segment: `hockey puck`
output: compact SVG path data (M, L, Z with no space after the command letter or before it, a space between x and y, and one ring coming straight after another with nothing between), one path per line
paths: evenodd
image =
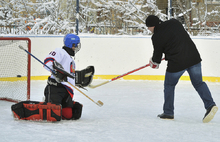
M17 75L17 77L21 77L21 75Z

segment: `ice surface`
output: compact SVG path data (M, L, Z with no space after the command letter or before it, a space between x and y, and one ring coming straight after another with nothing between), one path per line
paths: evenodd
M1 110L0 139L1 142L56 142L169 142L219 142L220 138L220 113L218 112L212 121L208 123L202 123L202 119L205 113L204 105L198 94L194 89L189 81L180 81L176 88L175 103L175 120L162 120L156 117L158 114L162 113L163 97L163 81L133 81L117 80L96 88L86 91L82 90L83 92L96 101L100 100L105 104L101 107L100 107L81 94L76 89L74 99L80 102L84 105L81 120L73 121L62 120L61 122L53 123L22 121L14 120L10 108L13 103L4 101L0 101ZM44 88L46 84L46 81L31 81L31 100L36 101L42 101ZM212 93L214 99L217 105L220 104L220 90L219 83L208 83L207 83ZM98 84L104 82L103 80L94 80L92 84Z

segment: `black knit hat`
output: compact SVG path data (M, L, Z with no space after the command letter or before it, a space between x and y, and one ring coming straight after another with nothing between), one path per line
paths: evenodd
M156 16L154 15L149 15L147 18L145 23L147 27L151 27L159 25L162 21Z

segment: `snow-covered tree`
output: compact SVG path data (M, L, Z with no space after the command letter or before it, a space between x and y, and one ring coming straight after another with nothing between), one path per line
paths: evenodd
M27 30L24 28L27 22L27 20L32 19L31 14L32 7L30 4L29 6L30 0L2 0L0 3L2 7L0 7L1 14L0 17L1 20L0 25L2 25L4 28L3 33L11 33L20 34L18 33Z
M165 15L161 13L161 12L155 4L157 2L154 0L101 0L97 1L93 0L84 0L81 4L80 6L81 10L81 14L82 18L87 22L84 23L88 29L93 30L95 26L95 30L97 34L133 34L137 33L148 34L149 31L146 28L145 24L145 20L149 14L154 14L158 16L163 19L165 18Z
M75 33L76 29L76 18L77 14L76 9L76 0L0 0L0 34L52 34L56 35L58 34ZM145 25L145 20L147 16L152 14L157 15L160 19L165 20L167 19L167 10L161 9L158 8L159 1L153 0L79 0L79 33L111 34L128 35L141 34L145 35L150 34ZM173 12L172 17L180 20L190 34L195 35L199 34L202 35L214 33L219 33L220 10L220 6L211 4L198 2L198 0L177 0L172 2L172 10Z

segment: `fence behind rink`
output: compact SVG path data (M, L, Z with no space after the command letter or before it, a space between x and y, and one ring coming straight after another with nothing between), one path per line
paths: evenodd
M81 50L75 55L76 69L79 70L83 69L92 64L95 68L95 72L94 79L110 79L119 75L123 74L140 67L148 64L153 52L153 48L150 36L105 36L93 35L95 36L87 35L79 35L81 40ZM220 37L192 37L200 53L202 60L202 70L205 81L220 82L220 68L219 64L220 58ZM31 53L42 61L48 53L56 48L61 48L63 45L63 36L28 36L31 40L32 46ZM130 80L163 80L166 69L167 61L162 61L159 69L154 69L147 67L143 69L133 73L130 75L123 77L123 79ZM31 80L39 80L46 79L50 74L39 62L32 58L31 61ZM188 74L184 73L182 80L189 80Z

